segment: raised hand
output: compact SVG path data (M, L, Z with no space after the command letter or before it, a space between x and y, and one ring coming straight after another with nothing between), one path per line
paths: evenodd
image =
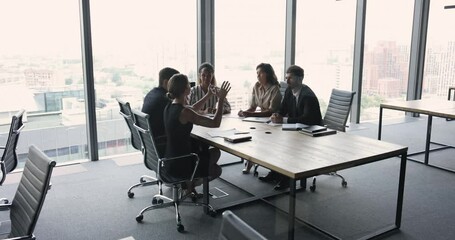
M216 88L216 96L220 99L225 99L226 97L226 96L231 89L230 83L227 81L223 81L223 82L220 88Z

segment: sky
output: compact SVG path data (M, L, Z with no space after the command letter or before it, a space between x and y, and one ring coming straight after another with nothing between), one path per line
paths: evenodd
M99 52L109 52L114 50L120 53L139 52L153 44L158 45L163 42L175 42L188 41L188 38L196 38L196 6L195 1L182 0L151 1L147 0L91 0L93 43ZM80 56L80 29L78 0L13 0L0 2L0 53L65 54ZM273 45L284 42L284 20L285 0L216 0L217 26L226 26L226 22L239 27L234 36L227 31L217 31L217 41L237 42L246 40L250 36L255 40L258 34L264 35L264 42L256 41L256 44ZM404 43L409 42L414 0L367 0L367 41L374 41L384 39L392 39ZM302 19L318 27L305 30L316 36L319 31L340 31L341 26L352 25L355 14L355 0L336 1L332 0L304 1L297 1L298 11L306 14ZM429 38L436 40L455 39L455 9L443 9L444 5L455 4L455 0L432 0L431 7ZM331 39L310 38L309 44L331 41ZM351 35L339 34L337 41L351 41ZM269 28L280 28L269 37L267 34ZM187 26L194 23L194 28L180 28L181 24ZM157 32L163 34L158 37ZM196 39L191 40L196 44Z

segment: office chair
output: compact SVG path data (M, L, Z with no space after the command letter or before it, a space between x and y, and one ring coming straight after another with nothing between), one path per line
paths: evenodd
M143 153L143 149L141 140L138 132L134 126L134 121L130 105L129 103L117 98L118 103L120 108L120 115L123 116L131 134L131 143L133 147ZM139 180L139 183L133 185L128 189L127 194L129 198L134 198L134 192L132 192L133 189L140 186L144 186L157 185L159 180L151 176L147 175L142 175ZM144 160L145 162L145 155ZM161 187L160 190L161 192Z
M345 132L346 128L346 123L350 112L353 99L355 92L345 91L344 90L332 89L332 91L329 102L323 121L324 125L329 128L334 129L338 131ZM343 187L347 187L347 182L344 177L335 172L332 172L327 175L337 176L342 180L341 184ZM316 177L314 177L310 190L314 192L316 189Z
M7 236L10 239L35 239L33 232L39 217L47 192L50 187L50 181L53 169L57 163L46 156L46 155L35 146L30 145L27 160L25 164L24 170L15 195L11 204L0 204L0 210L10 210L10 221L2 222L2 226L5 222L6 225L10 224L11 229Z
M223 211L223 215L222 222L220 233L218 239L221 240L265 240L266 238L233 213L229 210Z
M16 167L18 163L18 159L16 151L18 141L20 133L24 126L22 120L25 110L22 109L13 116L11 122L8 138L5 146L0 146L0 148L4 151L0 160L0 166L2 174L0 181L0 186L4 183L7 174L13 171ZM1 198L0 202L7 203L9 201L5 198Z
M156 172L159 181L160 190L161 188L162 183L172 186L172 198L163 195L161 189L160 193L154 196L151 206L146 207L142 209L136 218L136 222L142 222L144 212L155 209L163 208L171 206L175 206L177 229L180 233L184 231L184 227L182 224L178 206L182 204L196 206L203 206L208 208L210 214L213 216L217 213L209 204L197 203L194 194L191 194L184 196L182 194L185 182L193 180L199 161L198 155L193 153L187 155L171 158L161 158L158 153L156 144L152 134L149 119L149 115L133 109L132 111L135 122L134 127L138 130L144 149L144 163L147 168ZM193 201L189 202L184 201L187 197L191 197Z

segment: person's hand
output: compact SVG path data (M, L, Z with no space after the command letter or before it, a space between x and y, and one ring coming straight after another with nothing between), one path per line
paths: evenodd
M217 89L218 88L214 85L210 84L208 87L208 91L207 94L212 95L216 95Z
M274 113L270 116L272 117L270 118L273 123L282 123L283 121L283 117L278 113Z
M221 86L220 88L215 88L216 95L220 100L218 101L221 101L225 99L228 93L231 89L230 83L228 81L224 81Z

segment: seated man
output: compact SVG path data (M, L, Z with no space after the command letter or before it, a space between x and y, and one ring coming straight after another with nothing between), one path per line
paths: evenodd
M286 72L286 80L288 85L281 106L279 113L273 113L270 120L274 123L301 123L309 125L319 125L323 123L318 100L314 92L306 85L302 83L304 76L304 71L300 66L293 65L288 68ZM289 178L286 177L271 170L266 176L259 177L260 180L267 182L278 182L274 189L281 190L289 187Z
M165 144L166 143L165 136L165 130L164 126L163 113L166 106L170 101L170 100L166 95L168 91L168 82L171 77L175 74L180 72L172 68L167 67L159 70L159 86L154 88L148 92L144 99L144 102L142 107L142 111L150 116L150 121L152 133L155 139L158 149L160 156L164 156Z

